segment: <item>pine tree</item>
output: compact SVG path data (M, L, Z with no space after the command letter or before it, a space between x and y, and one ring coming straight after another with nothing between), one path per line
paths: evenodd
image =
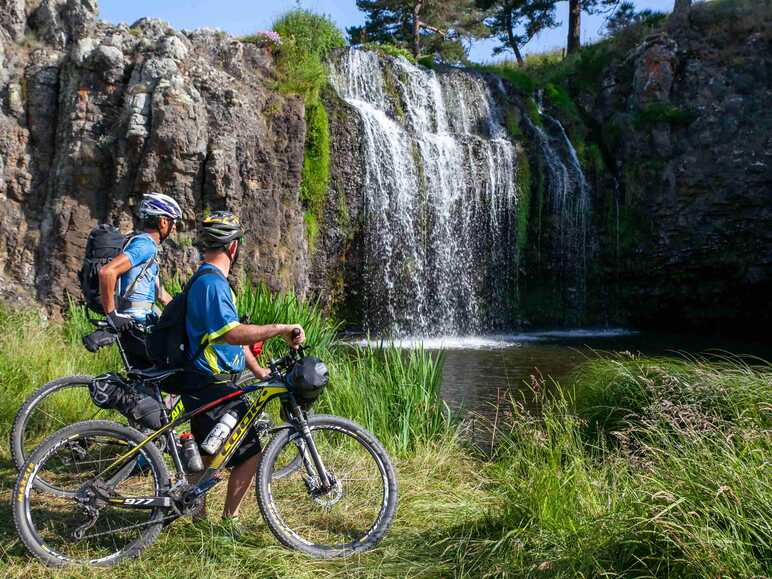
M415 57L432 53L442 60L454 62L465 61L469 46L464 41L469 38L480 35L482 17L475 7L474 0L356 0L357 7L367 15L365 25L347 28L347 32L352 43L359 44L370 42L392 44L410 49Z
M613 10L620 2L620 0L569 0L569 17L567 43L567 53L572 53L578 50L581 45L581 16L582 12L590 14L605 11Z
M556 26L555 13L556 0L477 0L476 6L487 13L484 22L492 34L497 37L501 44L493 49L494 54L498 54L507 50L512 50L519 64L523 64L521 48L529 42L538 32Z

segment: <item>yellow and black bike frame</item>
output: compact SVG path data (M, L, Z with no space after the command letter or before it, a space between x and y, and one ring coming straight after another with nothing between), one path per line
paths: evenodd
M171 417L167 417L164 408L164 420L170 420L166 424L151 434L140 443L119 457L98 474L95 478L101 480L115 479L123 471L126 477L134 466L139 454L145 446L165 435L167 436L167 445L173 458L177 472L177 479L186 482L185 473L173 433L175 427L198 415L237 397L256 392L256 397L249 401L249 407L212 459L192 491L194 498L206 492L219 481L218 473L223 469L268 403L275 398L281 397L291 410L294 417L301 420L304 434L308 429L299 407L285 384L279 381L270 381L266 383L257 383L243 386L226 395L185 414L181 399L173 406ZM134 497L130 498L104 497L110 505L128 508L141 508L172 507L171 497ZM325 485L329 484L325 470L320 461L316 452L311 453L324 475L320 477ZM273 430L289 427L284 425Z

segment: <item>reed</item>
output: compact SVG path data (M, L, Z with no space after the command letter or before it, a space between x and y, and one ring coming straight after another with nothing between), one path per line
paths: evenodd
M331 359L331 384L320 403L320 411L348 417L360 423L377 436L391 452L404 456L415 450L416 446L437 441L453 433L455 424L447 407L440 397L443 355L434 355L422 349L406 351L392 347L375 348L369 347L354 347L345 352L339 348Z

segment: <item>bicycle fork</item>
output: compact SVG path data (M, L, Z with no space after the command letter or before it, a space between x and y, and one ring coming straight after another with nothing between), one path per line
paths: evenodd
M295 404L292 412L300 427L303 444L296 444L300 453L307 472L312 473L312 463L318 476L322 489L325 493L330 491L333 487L330 476L325 467L319 454L315 444L308 424L299 405Z

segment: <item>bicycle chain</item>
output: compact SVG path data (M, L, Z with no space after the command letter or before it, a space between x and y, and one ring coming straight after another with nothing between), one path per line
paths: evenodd
M154 521L150 521L116 529L109 531L105 531L100 533L96 533L82 537L80 540L93 538L106 535L113 534L118 532L136 528L158 524L168 520L175 519L180 517L180 515L176 514L174 515L170 515Z

